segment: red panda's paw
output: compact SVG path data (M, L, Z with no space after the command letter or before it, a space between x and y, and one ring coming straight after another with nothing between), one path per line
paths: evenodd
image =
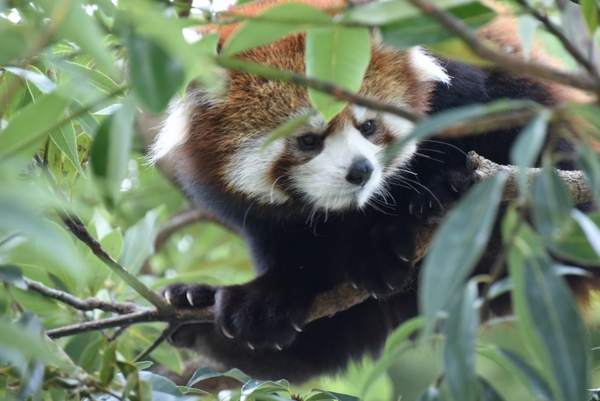
M244 285L221 287L217 290L215 307L216 323L220 327L223 334L237 342L243 342L250 350L259 349L269 349L280 350L294 341L306 319L312 302L312 296L290 290L285 290L275 284L269 288L262 285L258 279Z
M414 196L409 205L409 213L424 222L433 223L439 222L443 218L447 212L457 201L476 181L476 176L465 168L459 169L452 169L441 175L436 176L428 182L422 182L423 186Z
M345 280L355 288L369 292L375 298L382 296L391 295L405 289L412 276L410 272L412 264L404 261L399 258L395 258L395 264L387 263L384 265L379 265L374 269L372 264L370 270L367 265L364 269L354 269L346 272Z
M374 226L354 247L350 258L345 270L345 280L355 287L367 291L376 297L380 295L390 295L406 288L412 276L413 266L415 262L414 252L411 239L406 236L410 236L410 232L406 226L400 226L392 224Z
M163 295L169 304L170 304L177 308L200 308L213 305L215 302L215 296L216 288L208 285L200 284L192 284L177 283L167 286L163 291Z

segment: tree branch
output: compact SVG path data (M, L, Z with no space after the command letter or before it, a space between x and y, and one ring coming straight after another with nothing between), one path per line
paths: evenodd
M62 337L95 330L132 325L137 323L148 322L188 323L195 322L214 322L214 313L213 306L199 309L169 309L161 311L157 309L139 307L130 311L126 308L117 307L113 305L109 307L104 303L90 300L86 301L79 300L73 301L74 297L56 296L57 291L33 289L80 309L77 305L89 306L94 304L99 309L120 313L128 312L119 316L47 330L46 334L52 338ZM341 312L365 301L371 295L365 291L355 288L344 282L331 290L321 293L316 297L308 317L306 323ZM509 175L504 192L503 201L517 200L518 192L518 168L514 166L503 166L492 162L478 155L474 152L470 152L467 159L467 166L477 177L476 182L482 181L501 171L506 171ZM583 171L572 171L556 170L571 192L575 203L583 203L592 201L592 193L588 186ZM422 223L417 231L415 241L417 245L415 262L421 260L429 250L437 225ZM527 170L527 176L529 183L542 171L538 167Z

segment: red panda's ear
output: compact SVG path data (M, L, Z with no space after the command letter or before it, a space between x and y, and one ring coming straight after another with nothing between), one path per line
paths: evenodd
M194 119L202 118L203 110L209 110L222 102L228 87L230 78L229 71L223 68L216 67L215 78L213 84L200 86L199 84L193 83L189 85L183 98L179 99L173 99L168 111L167 116L159 128L160 130L153 143L147 157L149 162L153 164L168 156L175 150L187 141L190 130L190 122L193 116Z
M451 83L451 78L447 73L445 68L441 66L440 61L420 46L416 46L408 49L408 55L410 60L411 66L415 69L420 80L424 82L441 82L450 85Z

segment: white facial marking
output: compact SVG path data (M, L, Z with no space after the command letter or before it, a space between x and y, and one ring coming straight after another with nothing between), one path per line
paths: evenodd
M167 155L178 146L185 141L188 133L188 114L185 100L181 99L170 107L169 114L163 123L160 131L151 147L148 158L151 163L155 163Z
M413 140L407 143L395 154L394 158L389 164L384 176L386 178L397 173L399 168L400 168L409 162L417 151L417 142ZM407 120L398 116L386 113L382 115L382 120L386 128L398 139L404 138L406 136L411 132L414 127L414 124Z
M232 157L226 169L227 173L227 182L230 187L243 193L263 204L283 204L289 200L289 196L280 190L271 179L271 168L282 155L284 151L284 142L280 140L274 141L261 151L260 149L263 138L246 141L235 153Z
M379 158L383 149L368 140L354 127L347 125L342 129L326 137L323 150L311 160L294 168L292 178L294 186L300 189L308 203L325 210L340 210L365 204L380 185L382 170ZM370 178L362 187L348 182L346 177L352 164L361 159L366 159L370 161L374 168Z
M411 61L411 65L417 70L420 79L425 82L430 81L435 81L444 83L450 85L451 78L448 75L445 69L440 65L439 61L429 54L420 46L416 46L409 49L409 56Z
M408 120L388 113L379 113L360 106L353 105L351 108L353 115L358 122L363 122L372 119L377 121L377 124L383 124L383 129L385 129L397 139L403 138L411 132L415 125ZM394 158L385 170L383 174L384 178L396 174L398 169L408 163L414 155L417 149L416 141L410 141L397 152ZM403 107L408 107L400 98L393 104Z

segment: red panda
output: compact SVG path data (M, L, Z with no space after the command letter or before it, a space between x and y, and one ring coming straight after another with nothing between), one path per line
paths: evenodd
M459 198L452 183L465 177L465 153L472 150L498 163L508 164L508 153L519 127L488 133L482 136L409 143L389 161L384 157L389 145L409 134L414 125L404 119L351 104L328 123L317 113L288 136L262 149L263 141L273 130L295 117L313 109L305 89L239 72L228 72L221 89L213 92L194 85L172 108L150 156L154 161L167 155L174 160L183 187L196 202L243 235L248 245L258 277L243 285L213 287L201 284L171 284L164 295L175 307L215 306L216 323L185 325L171 336L174 344L193 348L227 368L238 367L255 378L274 379L282 377L299 382L321 373L334 372L366 353L377 354L390 331L417 313L415 279L419 269L411 264L414 242L414 228L424 216L440 213L438 199L444 205ZM550 106L561 100L560 90L540 80L482 69L434 57L421 47L399 50L373 40L371 60L359 94L425 114L474 103L487 103L499 98L530 99ZM374 298L330 318L304 324L315 295L346 281L373 294ZM304 34L294 34L275 42L243 53L240 58L293 72L304 73ZM497 232L477 269L487 271L501 237ZM268 0L234 9L239 13L253 15L276 2ZM504 33L493 24L479 34L493 40ZM303 1L321 7L340 6L343 1ZM220 32L224 41L235 27ZM506 47L505 38L497 42Z

